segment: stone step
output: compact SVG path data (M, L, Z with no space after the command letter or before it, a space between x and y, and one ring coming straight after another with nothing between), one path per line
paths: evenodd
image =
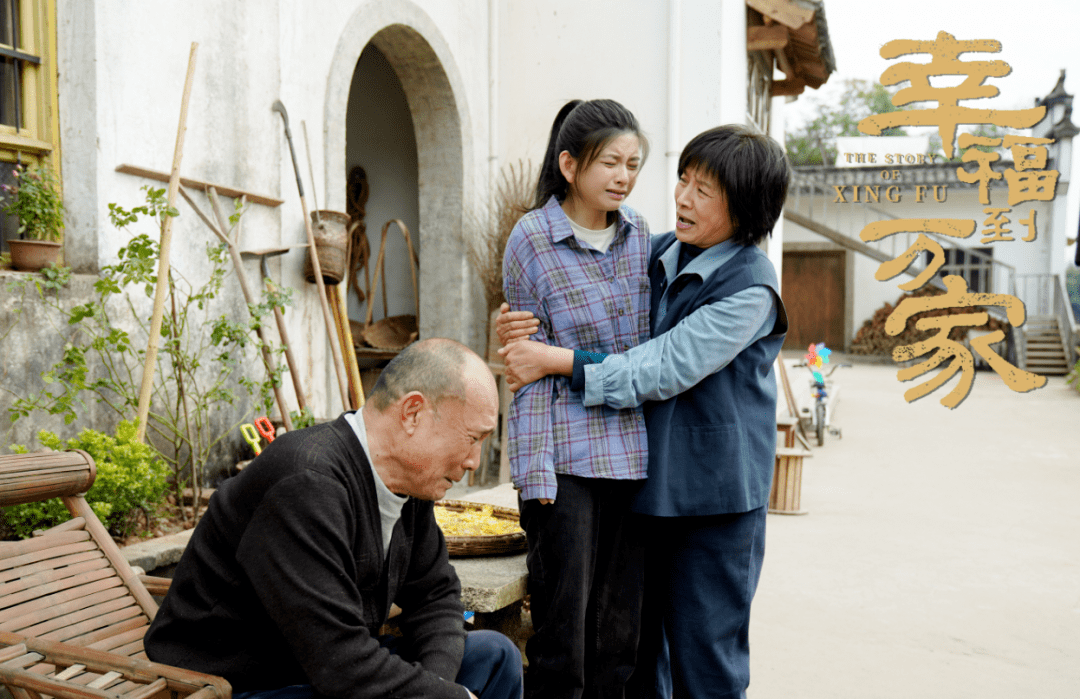
M1027 362L1027 369L1030 371L1039 371L1045 369L1051 369L1060 370L1064 372L1067 368L1064 362L1056 362L1044 360L1033 360Z

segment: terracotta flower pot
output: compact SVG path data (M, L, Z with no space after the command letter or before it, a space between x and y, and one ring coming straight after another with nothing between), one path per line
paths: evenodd
M58 242L34 240L16 240L7 241L10 250L12 267L16 270L32 272L40 270L57 261L62 245Z

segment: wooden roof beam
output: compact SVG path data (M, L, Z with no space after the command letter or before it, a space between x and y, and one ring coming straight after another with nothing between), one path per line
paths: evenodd
M802 94L806 86L806 82L797 77L783 80L774 80L771 84L771 96L775 97L782 96L792 96Z
M799 73L811 81L818 80L824 83L828 78L829 74L825 68L820 62L812 61L799 62Z
M766 17L770 18L791 29L797 29L813 19L815 14L813 9L805 9L788 0L746 0L747 6L756 10Z
M767 51L783 49L788 43L789 39L787 27L777 24L769 26L753 26L747 28L747 51Z
M786 49L779 49L774 51L777 63L777 64L786 77L791 78L796 76L795 70L788 56L788 53Z

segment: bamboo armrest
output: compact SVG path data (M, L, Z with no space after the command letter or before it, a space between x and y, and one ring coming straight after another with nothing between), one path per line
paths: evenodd
M111 685L126 681L144 685L119 696L129 699L149 696L164 688L200 699L231 699L231 687L227 681L219 677L107 652L0 631L0 658L28 657L32 662L7 662L0 665L0 683L63 699L115 699L116 693L59 678L64 676L60 669L77 666L82 670L103 674L116 673L116 678ZM40 661L57 666L58 676L48 677L23 668Z
M92 459L86 452L74 450L67 452L44 451L25 454L0 455L0 505L7 506L38 501L85 492L92 486L96 476L96 468Z
M173 580L169 578L140 574L138 577L144 586L151 595L160 596L164 596L168 591Z
M5 506L60 497L73 519L19 542L0 542L0 629L0 646L0 685L6 686L14 699L181 699L231 699L231 687L223 678L147 661L141 640L158 609L148 589L164 595L172 581L136 574L82 495L91 485L97 472L92 458L84 452L46 452L0 456L0 504Z

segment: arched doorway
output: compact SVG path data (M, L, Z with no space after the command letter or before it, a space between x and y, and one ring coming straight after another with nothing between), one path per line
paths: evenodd
M472 147L463 84L446 42L430 17L408 0L375 0L362 6L344 27L331 66L326 109L326 156L329 199L333 208L345 210L346 179L354 157L364 157L372 189L366 221L373 254L377 253L380 229L388 218L404 218L420 251L420 337L447 336L478 348L484 343L483 322L476 322L477 286L472 282L461 234L464 207L472 193ZM394 251L386 272L405 292L388 287L392 303L401 309L410 307L412 295L407 260L400 234L392 230L392 242L401 246ZM384 187L405 177L416 177L393 193ZM365 127L384 134L365 145ZM350 309L353 319L362 318L359 308ZM410 174L409 159L415 156L415 174ZM387 192L377 203L376 186ZM381 300L376 304L375 317L382 315ZM387 180L381 184L374 180L376 175ZM380 156L386 160L382 165L375 165ZM415 216L415 228L408 217Z
M365 47L357 64L350 92L346 126L346 171L350 180L356 178L355 168L361 168L368 192L364 218L372 257L369 267L372 273L378 252L383 224L393 219L401 220L414 237L419 235L419 189L417 147L413 123L401 82L383 54L373 41ZM416 301L406 243L397 226L388 229L385 264L385 301L382 292L383 284L372 290L373 319L391 316L416 313ZM350 301L352 317L362 315L359 302L354 296ZM414 248L423 257L420 241L413 239Z

